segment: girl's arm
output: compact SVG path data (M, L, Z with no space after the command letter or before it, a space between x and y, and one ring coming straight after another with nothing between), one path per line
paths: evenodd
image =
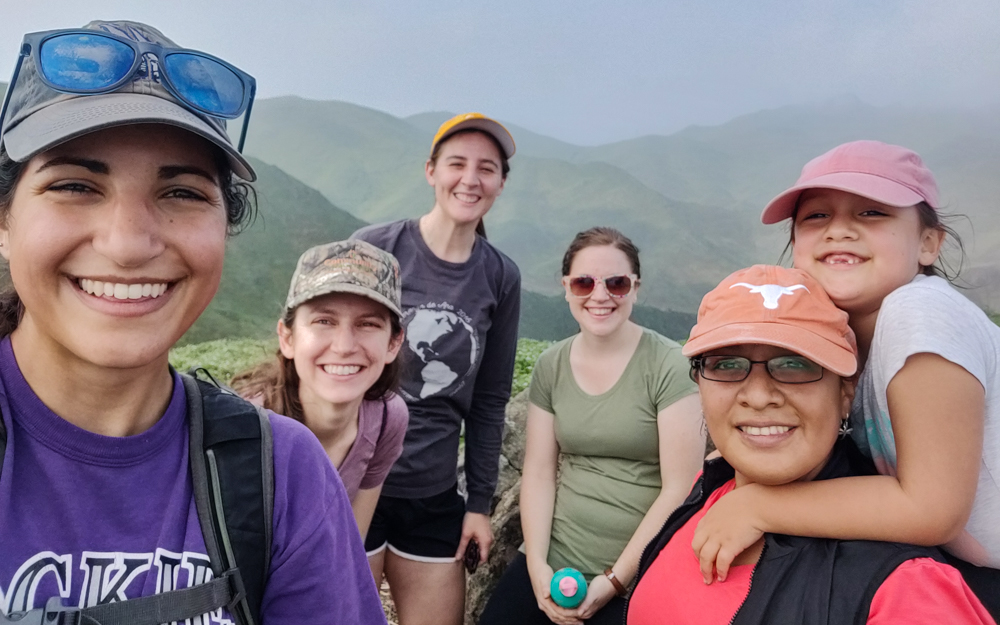
M657 416L660 468L662 485L660 493L646 513L619 557L611 567L618 579L627 587L635 576L643 550L659 531L669 516L685 499L698 472L701 468L705 445L705 439L699 395L695 393L682 398L660 411ZM615 595L615 588L605 576L601 575L594 578L589 587L585 601L579 608L579 618L586 620L607 603Z
M557 606L550 598L549 583L554 572L547 562L555 500L558 458L560 449L556 438L553 414L529 402L526 427L526 439L520 493L520 510L526 560L529 576L539 608L555 623L570 625L582 622L575 615L576 610L570 610Z
M351 504L352 509L362 540L365 539L379 498L382 486L380 485L376 487L368 489L359 489L356 494Z
M910 356L888 385L887 396L897 454L897 476L854 477L770 487L753 484L732 491L711 508L699 524L693 543L706 583L711 583L713 563L720 581L724 580L734 558L766 532L840 539L882 540L934 546L952 541L968 521L977 485L982 453L985 412L985 390L969 371L935 354L921 353Z

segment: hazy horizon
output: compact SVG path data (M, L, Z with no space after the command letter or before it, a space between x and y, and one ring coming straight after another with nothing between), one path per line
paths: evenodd
M929 0L886 0L881 2L813 0L792 4L770 0L755 3L639 0L619 6L588 0L511 1L503 4L475 4L461 1L352 3L343 1L233 2L136 3L132 0L93 0L85 4L62 0L41 0L35 3L5 3L0 24L0 80L8 81L24 32L81 26L91 19L133 19L154 25L179 44L213 53L257 76L260 98L294 95L315 100L340 100L404 117L426 112L479 110L532 131L578 145L596 145L651 134L671 134L691 125L714 126L762 110L852 97L874 106L899 105L934 108L982 108L1000 103L1000 2L985 0L946 5Z

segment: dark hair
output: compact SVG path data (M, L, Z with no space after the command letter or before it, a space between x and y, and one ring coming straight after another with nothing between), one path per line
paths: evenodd
M300 380L293 360L286 358L279 349L276 353L276 357L238 374L231 381L232 388L246 398L261 397L264 407L275 412L295 419L304 423L304 413L299 393ZM398 389L402 374L402 352L394 361L386 365L377 381L367 390L364 396L365 400L379 400L393 393ZM388 310L392 340L401 340L403 329L399 317ZM297 308L287 312L282 319L282 323L293 332Z
M256 192L252 185L236 177L233 173L229 160L221 150L213 146L215 163L222 186L223 198L227 214L228 234L234 236L252 223L257 216L257 199ZM6 226L17 185L28 163L18 162L10 158L4 146L0 145L0 224ZM7 336L17 328L23 311L19 297L10 279L8 265L0 279L0 337Z
M435 165L443 146L452 139L463 134L478 133L486 137L493 143L497 150L501 161L501 176L505 181L510 170L509 161L503 148L499 141L490 133L474 128L469 128L455 132L433 146L429 161L433 165ZM476 233L485 238L487 238L484 224L481 218L476 227Z
M957 264L950 260L944 252L944 245L934 265L920 265L920 273L929 276L938 276L957 286L956 282L965 263L966 254L963 241L958 233L947 223L956 219L967 218L963 215L955 214L943 216L926 202L920 202L914 206L917 210L920 223L922 229L930 229L942 232L946 235L945 244L951 241L951 246L957 250L958 258ZM789 240L779 259L780 264L788 257L794 245L795 237L795 222L799 206L797 200L791 216L789 228Z
M618 230L610 227L594 227L578 233L570 244L564 255L562 263L562 276L568 276L574 259L577 253L588 247L599 246L612 246L625 254L630 264L632 272L641 279L641 272L639 256L639 250L632 241Z

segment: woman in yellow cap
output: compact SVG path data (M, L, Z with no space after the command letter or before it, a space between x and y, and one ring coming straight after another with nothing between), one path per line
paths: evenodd
M408 370L399 389L409 408L410 418L402 455L386 479L365 543L376 579L384 572L389 581L401 623L459 624L463 620L465 581L462 560L470 570L486 559L493 539L489 519L492 495L496 486L505 407L510 394L515 354L520 300L520 274L514 262L487 241L482 221L503 189L515 147L510 133L499 123L476 112L446 120L435 135L425 169L425 178L434 191L435 201L431 211L421 217L367 227L353 235L397 256L402 272L402 318L406 331L402 357ZM465 471L467 479L467 501L458 493L456 461L463 422L465 429Z

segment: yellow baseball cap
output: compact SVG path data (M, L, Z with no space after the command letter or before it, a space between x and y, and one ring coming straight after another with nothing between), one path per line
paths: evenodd
M507 159L511 158L515 152L515 143L509 131L500 123L477 112L473 112L457 115L443 123L439 128L432 142L431 153L435 150L440 143L457 132L467 129L479 130L488 134L497 140L504 152Z

